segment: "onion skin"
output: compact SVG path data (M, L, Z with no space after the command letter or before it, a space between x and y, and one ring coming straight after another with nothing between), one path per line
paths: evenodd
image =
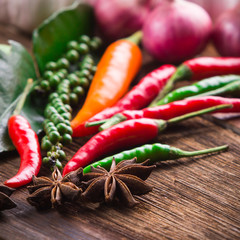
M202 8L194 3L182 1L166 1L166 3L159 6L148 16L143 26L143 46L150 54L162 63L175 63L177 64L187 59L191 58L202 51L206 45L209 39L212 28L212 22L207 12Z
M216 48L220 55L224 56L228 56L239 57L240 55L240 8L238 8L231 10L227 11L220 16L217 20L214 27L213 34L212 39L213 37L213 42Z
M94 6L96 19L98 26L100 30L100 33L104 39L108 41L112 41L124 37L126 37L137 31L141 29L144 21L149 13L151 8L151 3L147 0L96 0Z

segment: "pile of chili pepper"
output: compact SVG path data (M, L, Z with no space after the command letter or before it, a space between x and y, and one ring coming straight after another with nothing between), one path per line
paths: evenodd
M118 124L95 135L84 145L83 145L73 157L65 166L63 170L63 175L64 175L79 168L87 165L101 156L110 152L111 152L128 147L132 147L141 144L143 144L157 137L159 132L163 131L170 124L174 123L193 117L206 113L218 110L224 108L233 106L228 104L229 105L225 105L221 105L188 114L175 118L173 118L167 121L156 119L145 118L129 120Z
M225 109L219 110L219 112L228 113L240 113L240 99L236 98L226 98L215 96L205 96L203 97L196 97L191 99L187 99L176 101L163 105L152 107L145 108L141 110L125 110L120 113L115 115L111 118L97 122L88 123L87 125L93 125L97 126L101 125L100 130L106 129L123 121L133 119L146 118L161 119L166 120L196 111L202 110L202 109L219 105L224 104L231 104L232 108Z
M104 120L109 118L116 114L121 112L125 110L134 110L141 109L149 104L158 94L172 75L176 69L173 65L164 65L154 70L141 79L137 85L135 86L122 98L113 106L105 109L94 116L87 121L87 123ZM83 123L79 123L73 130L73 137L79 137L89 135L97 132L99 127L85 127L86 122L84 121Z
M158 101L162 99L165 95L173 89L174 85L177 81L186 80L199 80L210 77L215 76L233 74L240 74L240 58L228 57L200 57L192 59L186 61L179 66L174 74L163 89L150 105L151 106L156 106Z
M110 107L116 103L127 91L131 82L139 70L141 65L142 59L141 51L137 44L140 40L142 36L142 32L138 32L128 38L119 40L109 45L98 64L97 69L93 79L85 101L81 109L70 123L74 133L77 126L90 118L107 107Z

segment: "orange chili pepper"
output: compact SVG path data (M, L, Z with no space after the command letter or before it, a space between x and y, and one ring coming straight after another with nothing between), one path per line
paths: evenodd
M137 44L141 38L142 34L141 32L137 32L130 37L125 39L121 39L110 44L103 55L97 67L97 70L93 79L85 101L83 106L76 116L71 122L71 126L73 129L83 122L88 120L88 119L104 109L113 105L125 94L128 89L131 82L139 70L141 65L142 59L142 55L140 50Z

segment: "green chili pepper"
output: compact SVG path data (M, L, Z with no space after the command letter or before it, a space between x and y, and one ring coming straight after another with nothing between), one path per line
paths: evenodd
M208 78L194 84L176 89L168 94L162 99L155 104L156 105L162 105L178 100L185 99L185 98L197 95L214 90L215 90L235 81L240 81L240 76L236 75L229 75L225 76L219 76Z
M197 95L189 97L186 99L190 99L198 97L211 96L224 96L229 95L233 96L238 97L240 92L240 81L238 80L233 82L232 82L220 88L210 91Z
M109 170L112 163L112 159L115 158L116 164L120 162L120 161L127 160L131 159L135 157L137 158L137 163L145 162L146 158L150 160L150 164L153 164L157 162L168 160L172 160L184 157L189 157L196 156L204 154L212 153L225 150L229 147L226 145L221 146L213 148L189 152L191 151L185 151L178 148L172 147L168 145L157 143L153 144L148 144L129 150L107 157L99 161L87 166L83 169L83 173L86 173L91 172L91 167L95 167L100 166L108 170Z

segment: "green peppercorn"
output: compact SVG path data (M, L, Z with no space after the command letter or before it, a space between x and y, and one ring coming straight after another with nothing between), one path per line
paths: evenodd
M77 51L73 49L71 50L69 50L66 55L66 57L69 61L73 63L77 62L79 58L79 54L78 51Z
M87 77L88 78L91 74L89 70L85 69L82 70L78 72L77 71L77 76L80 77Z
M67 69L63 68L58 71L59 72L60 72L65 75L64 76L65 78L68 74L68 73Z
M48 98L49 103L50 102L54 99L59 97L58 93L54 92L50 94Z
M92 51L93 50L94 51L98 49L98 47L99 47L97 42L93 41L91 41L89 45Z
M77 104L79 99L78 100L78 95L75 93L70 93L69 96L71 105L76 105Z
M58 131L61 135L67 132L69 126L68 126L64 123L60 123L57 125L57 129Z
M65 104L64 106L65 108L68 112L72 113L72 109L70 105L69 104Z
M92 66L91 70L91 74L92 72L94 75L97 70L97 66Z
M56 160L57 159L59 158L59 155L56 150L53 152L52 151L51 157Z
M70 91L71 90L63 86L62 86L57 89L59 90L57 90L60 95L64 94L68 94Z
M50 86L54 88L56 88L58 84L59 84L61 80L60 80L59 76L58 76L55 74L51 76L49 80Z
M57 113L56 109L52 106L47 107L44 111L44 117L46 118L50 118L50 116L51 116L55 113Z
M66 159L66 155L64 151L62 150L57 150L57 152L59 156L59 160L62 161Z
M88 43L89 45L91 40L89 36L85 35L81 35L79 38L79 42L82 43L84 43L88 45Z
M79 85L86 89L87 88L89 87L89 81L86 77L82 77L81 79L80 77L79 84Z
M51 121L48 119L44 119L43 124L43 126L47 126L47 123L48 125Z
M63 148L63 145L61 143L57 143L56 147L58 150Z
M59 114L63 114L62 113L68 112L66 108L63 106L61 106L56 109Z
M97 50L100 46L102 43L101 39L97 37L93 37L90 43L90 45L89 45L92 50Z
M63 68L68 69L70 64L68 60L65 58L60 58L57 62L58 69L59 68Z
M57 110L55 114L54 112L50 117L50 119L54 124L54 120L58 118L58 117L61 115L57 113Z
M64 118L65 119L62 115L59 114L57 118L56 116L53 121L53 122L55 126L60 123L64 122Z
M45 69L46 67L46 70L54 71L57 70L57 64L54 62L52 61L47 63Z
M67 48L68 50L75 49L77 49L78 45L78 42L76 41L70 41L69 43L68 41Z
M69 120L67 119L65 119L64 122L67 126L71 126L71 124Z
M73 131L71 126L66 126L66 130L65 128L66 131L65 132L71 135L73 134Z
M89 48L87 44L83 43L80 43L77 48L77 51L82 55L84 55L88 53L89 52Z
M47 157L49 157L49 161L52 154L52 152L48 151L47 153Z
M65 133L62 138L62 140L61 140L63 144L70 144L72 142L72 138L70 134Z
M64 104L68 104L70 100L68 95L66 94L62 94L61 93L60 98Z
M64 119L71 120L72 117L70 113L68 112L62 114L61 115ZM63 122L63 121L62 120L62 122Z
M46 80L42 80L40 84L41 88L46 91L49 91L50 89L50 85L48 81Z
M92 39L93 43L94 41L98 46L99 48L102 44L102 42L101 38L100 38L96 36L95 35Z
M62 104L62 102L59 96L58 98L55 98L50 102L54 105L58 103Z
M83 97L85 93L85 90L82 88L84 87L78 86L73 89L73 93L77 94L78 97Z
M65 74L62 72L57 72L56 74L61 80L65 78Z
M56 167L61 170L62 168L62 163L57 159L55 163Z
M45 151L49 151L51 149L52 145L52 144L49 140L45 139L43 139L41 145L41 149Z
M59 135L58 131L53 131L49 133L49 140L50 140L52 144L56 144L60 139L60 133Z
M48 164L49 162L49 157L44 157L42 161L43 161L43 164Z
M80 67L82 70L85 69L89 71L90 72L91 72L92 66L92 64L88 63L80 63Z
M46 128L46 133L49 134L50 132L57 131L57 127L56 129L54 122L52 126L51 124L50 126Z
M92 56L91 55L88 55L84 56L84 57L82 61L82 63L88 63L94 65L94 61Z
M50 128L55 127L54 123L52 122L50 122L46 124L46 130Z
M78 79L77 75L73 74L71 74L68 76L70 83L71 87L77 86L79 82L79 77Z
M64 104L61 102L63 101L59 102L56 102L54 105L55 108L58 113L58 110L57 109L61 107L64 107Z
M43 75L43 76L45 79L49 79L54 73L53 72L48 70L49 71L45 71Z

